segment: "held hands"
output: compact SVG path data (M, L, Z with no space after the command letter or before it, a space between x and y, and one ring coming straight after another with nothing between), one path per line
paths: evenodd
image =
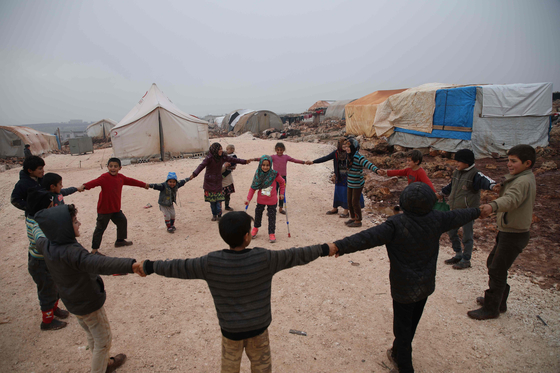
M145 189L149 189L150 187L150 186L147 182L144 187Z
M338 249L334 243L328 243L329 249L329 257L334 256L338 257L339 256L338 251Z
M439 193L435 196L437 196L438 200L443 200L444 197L443 194Z
M311 161L305 161L305 164L307 165L311 165L314 163Z
M132 268L133 272L138 275L142 277L146 277L146 275L143 270L143 266L144 262L143 260L142 262L138 263L139 262L133 263Z
M82 185L77 188L77 189L79 192L83 192L85 189L85 185L82 184Z
M387 171L382 169L378 169L377 172L377 174L383 176L387 176Z
M480 210L481 212L479 218L482 219L487 218L493 211L493 210L492 206L488 204L485 204L480 206Z
M493 188L492 186L492 190L497 193L499 193L501 189L501 184L496 184Z
M231 166L231 163L229 162L225 162L223 165L223 167L227 167L226 168Z

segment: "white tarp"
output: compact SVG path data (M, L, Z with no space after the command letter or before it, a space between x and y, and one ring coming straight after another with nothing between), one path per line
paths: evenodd
M113 127L117 126L117 122L111 119L103 119L88 126L86 130L88 137L97 138L103 138L110 137L110 133Z
M493 85L483 86L482 117L514 117L537 116L547 116L551 114L552 110L552 83L535 83L531 84L521 84Z
M159 157L163 153L175 156L184 153L193 153L207 151L209 146L208 133L208 123L202 120L183 112L164 95L154 82L149 90L139 102L111 131L112 142L115 156L121 158L144 158Z
M242 109L236 111L239 115L235 117L233 121L229 124L230 130L234 130L233 129L241 117L246 114L254 112L256 110L248 109ZM230 114L229 118L231 118L235 112Z

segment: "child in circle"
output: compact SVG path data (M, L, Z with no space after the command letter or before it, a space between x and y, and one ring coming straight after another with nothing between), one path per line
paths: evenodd
M163 214L168 233L174 233L176 229L174 224L175 222L175 214L174 203L176 203L178 189L185 185L191 178L187 178L179 181L175 172L169 172L167 176L166 182L157 184L149 184L150 188L160 191L158 202L160 210Z

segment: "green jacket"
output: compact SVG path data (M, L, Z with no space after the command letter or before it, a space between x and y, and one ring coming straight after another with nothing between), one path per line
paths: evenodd
M506 175L506 180L502 185L499 198L490 203L494 212L497 212L497 222L499 231L515 233L529 232L532 221L533 209L536 196L536 183L535 176L530 168L516 175Z

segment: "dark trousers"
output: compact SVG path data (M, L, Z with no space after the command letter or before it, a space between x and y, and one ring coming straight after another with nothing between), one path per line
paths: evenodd
M412 349L411 345L416 331L417 326L421 318L427 299L427 298L413 303L405 304L399 303L393 300L394 319L393 328L395 339L393 343L393 357L397 364L400 373L414 372L412 364Z
M44 260L36 259L28 253L28 271L32 277L37 286L37 290L41 311L45 312L53 309L59 298L57 288L49 272Z
M280 200L279 201L279 207L282 208L283 208L284 204L284 199ZM278 196L279 190L279 185L280 184L276 183L276 190ZM287 176L282 176L282 178L283 178L286 183L287 181Z
M255 211L255 215L254 228L260 228L262 221L262 216L266 205L267 209L268 221L269 222L268 229L269 234L275 234L276 212L276 205L269 205L257 204Z
M225 207L227 208L229 207L230 199L231 198L230 195L231 194L227 194L223 197L225 198L224 202L225 200Z
M222 214L222 212L221 201L218 201L214 202L210 202L210 205L213 216L221 216ZM226 205L227 207L227 204Z
M498 232L496 239L496 243L487 260L487 265L489 277L489 289L485 291L485 295L484 308L489 311L497 314L505 291L509 289L507 282L508 271L517 257L528 244L530 236L529 232L518 233Z
M360 197L362 193L363 188L351 188L347 187L347 200L350 217L351 218L358 221L362 221L362 213L360 203Z
M127 220L125 214L121 211L115 213L107 214L98 214L96 225L93 235L92 244L92 249L96 250L100 247L103 235L108 225L109 221L111 221L116 225L117 229L117 240L123 240L127 238Z

